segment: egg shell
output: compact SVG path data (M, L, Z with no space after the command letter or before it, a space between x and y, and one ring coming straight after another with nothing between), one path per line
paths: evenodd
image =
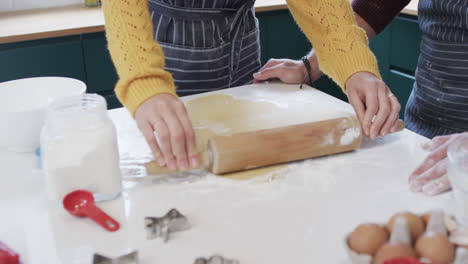
M440 234L429 233L425 234L418 239L415 247L417 252L422 258L430 260L432 263L443 264L450 264L454 260L455 254L455 246L451 243L446 235Z
M427 227L431 216L431 212L427 212L423 214L420 217L421 219L424 223L425 227Z
M397 257L410 257L417 258L417 255L414 249L404 244L393 244L387 243L378 250L374 258L373 263L374 264L382 264L387 260Z
M361 224L353 231L348 240L349 246L352 250L359 254L363 254L374 255L380 247L388 241L389 237L387 230L383 227L377 224Z
M387 227L390 232L392 232L394 223L397 218L401 216L402 217L406 218L406 219L408 223L411 235L411 238L413 242L417 240L417 238L423 234L425 230L425 226L423 220L416 215L412 213L408 212L402 212L394 215L390 219L387 224Z
M463 233L458 234L458 232L451 233L456 230L456 222L454 217L446 214L445 217L445 223L448 229L451 234L450 239L453 244L456 244L458 251L462 250L466 251L464 255L457 252L455 261L451 264L468 264L468 236ZM349 257L350 263L355 264L374 264L375 256L374 258L368 254L360 254L351 249L349 245L349 240L351 233L342 240L343 246L344 246ZM386 223L382 223L381 226L387 226L388 222ZM419 217L422 221L422 215L420 212ZM421 263L430 263L425 261L421 261Z

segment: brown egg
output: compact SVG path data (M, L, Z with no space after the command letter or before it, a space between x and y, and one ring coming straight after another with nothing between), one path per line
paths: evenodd
M426 233L417 240L415 248L417 252L421 257L429 260L433 263L442 264L450 264L453 260L455 256L455 246L449 241L448 236L444 234Z
M379 248L388 241L389 235L386 229L380 225L374 224L361 224L353 231L349 238L348 242L351 249L357 253L361 254L374 255Z
M392 232L394 223L396 219L396 218L400 216L405 218L407 220L409 227L412 241L416 241L418 237L422 235L423 234L425 230L425 226L423 220L414 214L409 212L401 212L403 213L398 213L391 217L391 218L387 224L387 227L390 232Z
M431 212L427 212L423 214L420 217L424 223L424 224L426 228L428 224L431 216Z
M387 260L391 259L395 257L410 257L417 258L417 254L413 248L407 245L401 243L395 244L387 243L378 250L374 258L373 264L382 264Z

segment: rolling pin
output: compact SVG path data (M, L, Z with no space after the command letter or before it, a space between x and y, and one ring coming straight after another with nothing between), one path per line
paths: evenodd
M203 153L204 159L204 168L215 174L221 174L252 169L272 165L351 151L356 149L361 145L362 139L361 127L358 121L355 117L343 117L333 119L262 130L232 134L233 135L216 135L209 139L207 151ZM171 171L162 168L156 169L152 165L148 172L166 173ZM402 120L398 120L398 132L404 128L404 124Z

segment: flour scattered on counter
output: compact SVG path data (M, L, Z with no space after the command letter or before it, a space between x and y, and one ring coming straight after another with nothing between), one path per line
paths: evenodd
M340 140L340 144L343 145L348 145L352 144L355 140L355 139L359 137L361 132L360 129L361 128L349 128L347 129L346 129Z

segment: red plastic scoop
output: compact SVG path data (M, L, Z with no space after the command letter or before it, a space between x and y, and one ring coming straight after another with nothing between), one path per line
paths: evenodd
M5 244L0 241L0 264L19 264L20 256Z
M84 190L76 190L66 195L63 201L63 205L66 210L70 213L75 216L82 217L88 217L92 219L97 223L109 231L117 231L120 227L119 223L113 219L111 217L95 206L94 199L92 193Z

